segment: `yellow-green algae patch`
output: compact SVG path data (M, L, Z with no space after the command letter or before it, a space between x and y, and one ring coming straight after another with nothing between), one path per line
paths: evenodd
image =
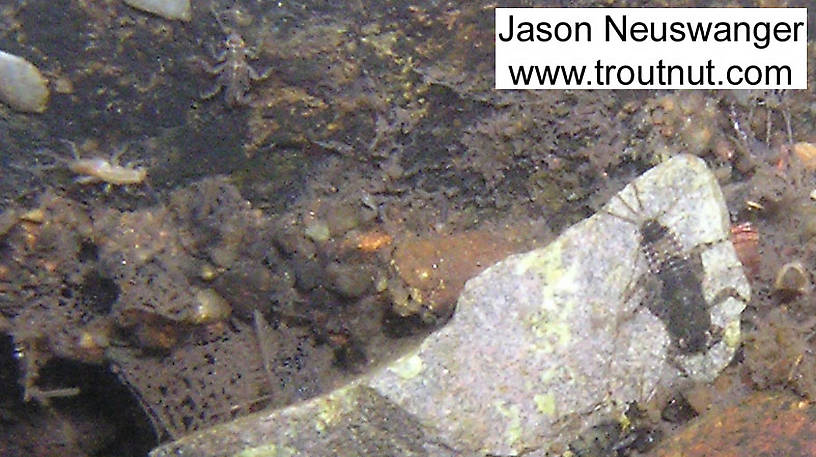
M732 320L726 325L723 339L728 347L735 348L740 344L741 340L741 333L740 324L739 320Z
M556 414L556 404L554 395L551 392L546 394L536 394L534 397L534 401L537 409L540 413L553 418Z
M334 425L341 418L344 411L344 404L336 399L335 392L319 399L316 403L319 407L315 419L315 429L321 432Z
M564 242L555 241L544 250L535 251L524 257L516 264L514 273L518 275L532 274L536 276L542 285L540 307L523 318L529 329L539 340L536 345L546 353L568 345L572 335L570 319L574 308L574 302L559 300L558 296L567 296L559 285L571 285L578 271L574 264L571 268L565 266L563 260Z
M245 450L233 455L233 457L290 457L297 454L297 450L286 447L280 447L274 444L268 444Z
M401 358L388 367L388 369L404 379L409 379L419 375L422 371L424 366L421 357L415 353Z
M541 275L541 281L547 284L552 284L559 280L563 275L563 264L562 259L563 241L556 240L545 248L545 249L534 251L534 255L526 255L519 257L519 261L515 263L513 273L516 275L522 275L531 270L537 274Z
M504 433L504 437L506 441L506 446L513 448L517 446L522 436L522 428L520 416L521 411L518 405L512 404L509 405L502 401L494 401L494 406L501 416L506 417L506 425Z

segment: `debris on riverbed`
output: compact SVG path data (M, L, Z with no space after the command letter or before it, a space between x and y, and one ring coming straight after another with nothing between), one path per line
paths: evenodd
M487 455L544 455L548 449L561 449L580 432L622 413L630 402L646 403L659 392L714 378L731 359L740 341L740 314L751 292L729 237L728 215L717 182L700 159L681 155L657 167L630 184L598 214L572 227L547 247L508 257L467 282L451 321L397 361L333 393L285 409L257 414L180 440L154 450L152 456L185 455L210 456L242 452L269 455L281 448L312 455L331 455L331 449L341 444L354 453L365 454L367 444L376 443L394 451L433 449L432 455L466 454ZM657 313L647 300L653 299L637 288L640 278L649 274L649 261L640 249L646 235L635 225L614 215L622 211L620 200L633 201L636 188L644 218L652 218L674 233L683 252L697 251L702 264L699 302L688 304L705 313L711 326L705 346L689 350L673 334L683 325ZM414 423L415 434L406 434L385 424L390 414L394 424ZM366 434L365 438L348 433L350 429ZM372 428L359 429L352 424L369 424Z

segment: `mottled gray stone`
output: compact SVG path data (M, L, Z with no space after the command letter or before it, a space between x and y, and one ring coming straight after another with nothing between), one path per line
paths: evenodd
M452 320L399 360L336 392L282 410L262 413L191 436L154 451L153 456L178 455L239 455L243 456L334 455L316 450L346 448L345 455L441 455L543 455L553 443L564 443L586 427L625 408L627 402L648 400L657 391L688 380L712 380L731 359L739 341L739 316L749 296L749 286L728 237L728 214L717 181L699 158L681 155L647 172L613 198L603 211L569 229L548 247L509 257L467 282ZM649 275L646 260L640 249L639 225L647 218L654 218L674 232L684 252L699 254L704 268L700 278L712 326L712 344L702 352L691 354L678 352L663 322L643 304L651 296L643 290L643 277Z

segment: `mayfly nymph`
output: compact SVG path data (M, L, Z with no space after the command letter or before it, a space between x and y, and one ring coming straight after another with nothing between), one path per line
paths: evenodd
M212 65L200 57L194 57L192 60L198 63L207 73L216 77L215 85L208 91L200 95L204 99L210 99L223 90L225 104L232 108L248 104L252 100L248 94L252 82L262 80L268 77L272 70L270 68L261 73L250 65L249 61L257 58L257 51L248 46L242 36L223 23L219 14L212 10L212 13L221 28L227 35L223 43L223 48L220 52L212 51L216 64Z
M119 165L119 157L127 150L125 145L114 152L109 160L100 157L88 158L81 158L75 143L68 140L61 140L71 148L72 158L68 159L49 150L41 150L37 153L42 153L50 156L56 160L65 164L70 171L77 175L76 182L81 184L104 183L108 185L133 185L143 183L147 177L147 169L143 167L134 167L130 165Z

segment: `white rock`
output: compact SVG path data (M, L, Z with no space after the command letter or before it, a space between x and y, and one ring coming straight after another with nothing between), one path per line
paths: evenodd
M169 20L174 20L191 21L191 8L189 0L124 0L125 3L134 8L144 11L152 13Z
M368 386L435 431L435 439L467 455L547 455L547 447L573 439L580 431L621 413L631 401L645 404L655 393L688 383L710 381L729 363L739 343L740 315L751 292L728 235L728 211L716 180L701 159L684 154L654 168L623 189L600 213L572 227L545 248L509 257L467 282L451 321L424 341L419 349L367 380ZM639 245L644 241L638 226L652 218L671 231L685 254L699 256L702 266L698 277L702 295L693 305L706 310L711 323L698 320L697 308L682 309L676 319L666 322L651 312L649 306L666 305L675 310L688 295L684 284L655 284L668 290L671 301L645 294L652 285L647 282L647 260ZM668 328L691 334L709 331L719 336L698 352L686 353L679 350Z
M49 93L46 80L35 66L21 57L0 51L0 98L14 109L20 111L41 113L46 109Z

